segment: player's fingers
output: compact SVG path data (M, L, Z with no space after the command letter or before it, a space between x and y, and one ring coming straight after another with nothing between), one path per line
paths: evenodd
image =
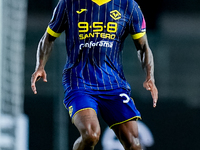
M152 88L148 85L150 84L147 84L146 89L146 90L150 91L151 89Z
M32 86L32 90L34 94L37 94L36 86Z
M36 79L36 81L39 81L41 77L42 76L38 76Z
M155 108L157 104L157 98L153 98L153 107Z
M157 104L157 100L154 100L153 103L153 107L155 108Z
M143 84L143 87L147 90L151 92L151 94L153 101L153 107L156 107L158 98L158 91L154 83L152 82L150 81L152 80L147 80L149 81L145 81Z
M36 88L35 83L37 79L35 75L33 73L31 80L31 84L32 92L33 90L34 94L37 94L37 92Z
M147 91L151 90L151 88L148 82L144 82L143 87L147 90L149 90Z
M158 92L156 87L154 87L154 88L151 92L151 93L153 100L153 107L156 107L158 98Z
M31 87L34 94L37 94L37 92L36 88L35 83L32 83Z
M47 75L45 71L43 74L43 81L46 82L47 82Z

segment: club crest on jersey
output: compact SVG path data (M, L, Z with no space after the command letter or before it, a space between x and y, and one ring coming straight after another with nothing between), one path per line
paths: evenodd
M70 118L72 116L73 108L71 105L69 108L68 107Z
M121 13L119 11L115 10L114 10L110 12L110 17L114 19L115 20L117 20L121 18Z
M86 11L87 13L87 9L82 9L75 11L79 14L81 14L81 13Z

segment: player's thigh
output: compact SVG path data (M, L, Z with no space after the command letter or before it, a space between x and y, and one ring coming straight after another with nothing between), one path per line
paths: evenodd
M100 127L96 112L92 109L84 109L86 110L82 110L75 114L74 118L73 119L75 125L79 131L82 135L87 134L96 134L98 137L100 134Z
M131 144L132 143L137 144L138 136L138 126L136 121L135 120L131 120L133 121L130 121L117 125L112 128L118 138L123 145Z
M99 122L97 116L98 108L98 104L96 101L95 97L92 96L90 91L80 90L73 90L65 96L64 103L66 107L69 112L70 118L72 119L72 123L77 127L79 131L82 135L86 133L99 132L100 128Z

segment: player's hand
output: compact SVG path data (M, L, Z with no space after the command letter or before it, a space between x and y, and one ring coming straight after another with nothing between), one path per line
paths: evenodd
M143 87L147 90L151 92L151 95L153 99L153 107L156 107L157 102L158 98L158 91L156 86L155 85L154 81L151 79L146 80L143 84Z
M46 82L47 82L47 75L44 69L37 69L32 75L31 80L31 84L32 92L33 90L34 94L37 94L37 92L35 84L40 78L43 78L43 81Z

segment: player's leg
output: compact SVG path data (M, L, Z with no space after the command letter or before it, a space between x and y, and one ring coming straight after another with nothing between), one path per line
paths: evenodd
M72 90L71 92L67 93L66 93L64 101L65 106L69 112L70 118L71 116L72 122L77 128L80 133L80 137L75 141L73 148L73 150L93 150L99 139L100 133L100 127L99 122L97 116L98 108L98 104L96 101L95 97L94 97L90 94L94 92L93 91L77 90Z
M133 99L131 99L129 91L122 89L114 89L116 90L109 91L108 90L106 94L103 94L98 96L102 99L101 100L99 104L99 108L101 113L101 115L104 120L115 133L126 150L141 150L141 147L138 136L138 129L136 120L141 118L140 112L137 109L134 103Z
M80 132L80 136L75 142L73 148L73 150L94 150L94 147L97 143L99 139L100 133L100 127L96 112L92 109L86 109L79 112L74 116L73 121L75 125L79 131Z
M112 128L118 138L122 144L125 149L126 150L142 150L138 135L138 129L137 122L133 120L134 121L129 121L115 126Z

